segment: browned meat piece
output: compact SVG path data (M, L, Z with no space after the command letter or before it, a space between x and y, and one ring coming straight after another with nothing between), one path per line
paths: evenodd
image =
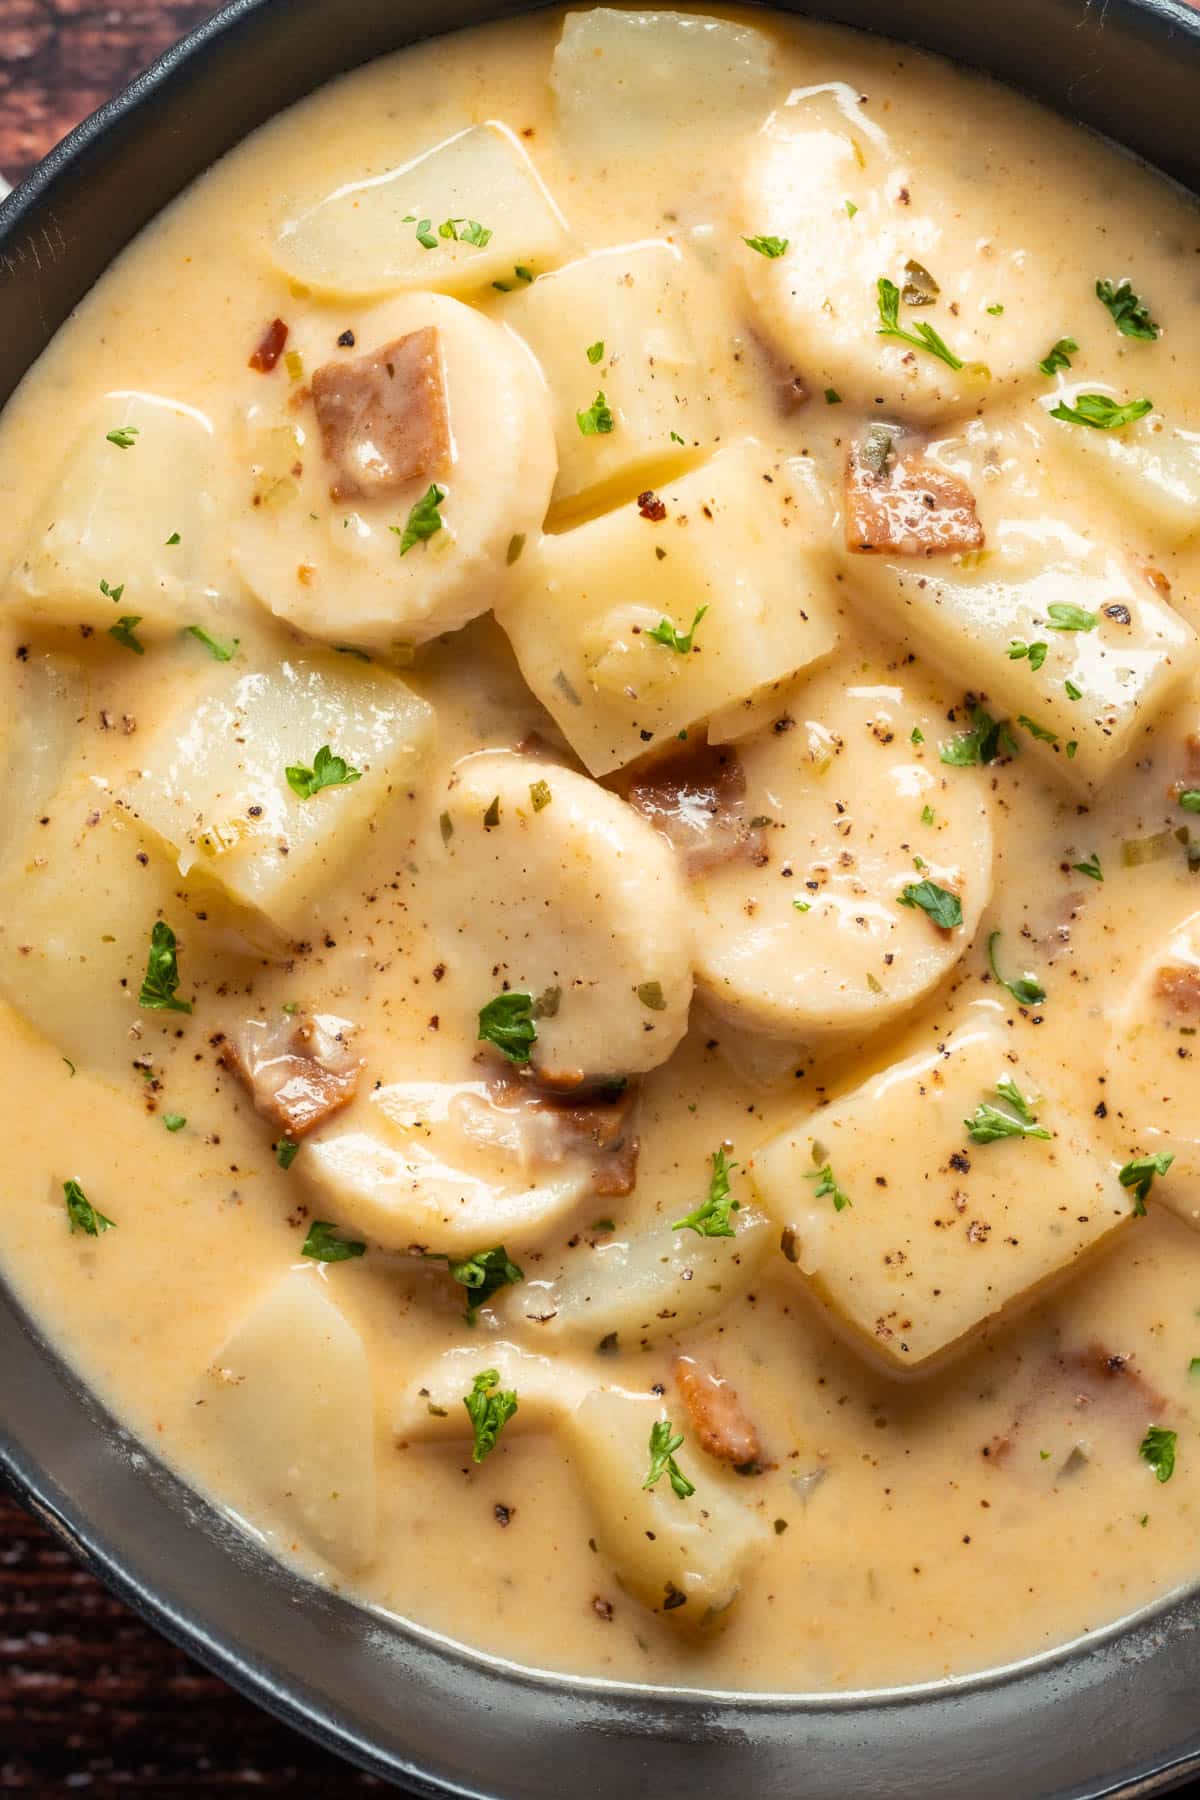
M287 342L289 327L280 318L275 318L268 327L248 360L248 366L255 371L267 373L274 370Z
M328 363L313 373L312 392L325 455L335 472L330 494L338 502L359 498L371 499L396 491L413 480L443 473L448 461L450 445L446 395L437 328L424 327L358 358Z
M1075 1430L1090 1436L1107 1425L1137 1438L1151 1420L1160 1415L1168 1402L1136 1369L1132 1357L1094 1342L1082 1349L1056 1350L1031 1358L1008 1424L983 1447L983 1456L996 1466L1024 1462L1028 1468L1040 1463L1044 1446L1059 1448ZM1074 1473L1082 1460L1078 1450L1055 1473Z
M1180 965L1168 964L1158 968L1155 984L1156 993L1167 1002L1171 1011L1178 1014L1200 1013L1200 969L1194 965Z
M635 776L629 790L628 801L684 855L690 875L741 857L751 857L762 851L761 828L749 825L743 818L746 787L744 771L734 747L699 743L656 761Z
M578 1093L582 1080L548 1092L546 1082L504 1074L491 1084L490 1095L495 1106L519 1107L536 1116L537 1129L533 1141L537 1158L552 1164L566 1156L584 1154L593 1162L591 1193L598 1198L626 1197L635 1188L640 1145L637 1123L639 1092L636 1084L628 1084L618 1094L592 1090Z
M286 1015L280 1023L249 1019L221 1047L220 1058L245 1086L258 1112L295 1142L343 1108L355 1095L362 1062L349 1051L347 1041L355 1029L348 1022L329 1015Z
M908 556L943 554L982 547L985 539L972 491L957 477L928 463L914 448L906 448L887 427L874 426L863 444L849 452L845 477L845 540L848 551L864 553L889 553Z
M743 1469L760 1467L762 1462L760 1442L755 1428L744 1412L736 1392L725 1380L690 1356L680 1354L674 1364L674 1377L688 1414L696 1441L708 1455Z

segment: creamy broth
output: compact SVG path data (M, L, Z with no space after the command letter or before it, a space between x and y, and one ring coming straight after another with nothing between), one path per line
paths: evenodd
M834 1689L938 1679L1043 1650L1116 1619L1196 1574L1200 1463L1191 1362L1200 1355L1200 693L1194 635L1200 361L1186 346L1200 232L1184 198L1106 146L982 79L904 49L771 16L598 14L544 14L422 44L335 82L256 133L143 232L59 334L0 420L8 780L0 890L6 1150L2 1266L25 1305L130 1427L286 1560L372 1604L516 1661L577 1673L728 1688ZM348 371L382 347L407 370L405 434L381 449ZM485 1370L518 1402L489 1451L462 1403ZM447 1266L505 1248L484 1304ZM289 328L274 368L247 367L274 318ZM652 1426L677 1459L648 1489ZM348 456L329 457L333 416L350 419Z

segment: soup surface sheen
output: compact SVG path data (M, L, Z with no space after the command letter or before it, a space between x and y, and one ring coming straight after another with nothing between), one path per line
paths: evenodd
M0 421L8 781L0 865L5 1273L32 1313L131 1428L289 1561L373 1604L491 1652L561 1671L715 1687L838 1690L957 1675L1066 1642L1195 1577L1200 1511L1200 1080L1200 693L1194 632L1200 476L1197 217L1179 193L1109 148L982 79L906 50L773 17L599 11L541 15L419 45L319 91L225 158L134 243L56 338Z

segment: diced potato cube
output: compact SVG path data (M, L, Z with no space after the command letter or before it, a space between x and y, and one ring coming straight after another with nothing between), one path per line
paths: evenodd
M628 498L651 472L699 445L709 451L717 426L709 384L709 362L700 345L704 292L694 265L672 244L651 241L592 254L542 278L513 298L503 317L527 340L543 367L552 395L560 469L553 499L559 507L600 488L621 486L620 498ZM589 410L598 391L603 393L613 421L611 431L582 431L578 417Z
M561 260L568 244L565 223L518 139L501 123L493 121L469 127L394 170L341 186L281 226L274 251L286 274L326 294L362 298L408 288L437 289L455 293L479 292L499 280L512 281L517 265L540 272Z
M743 24L710 16L667 11L645 12L596 7L567 14L554 56L551 80L557 97L560 126L566 137L595 161L614 151L670 149L682 138L694 142L699 135L728 147L733 135L753 129L762 119L772 78L772 46L765 34Z
M829 551L789 520L787 481L763 482L774 465L754 440L748 440L659 490L666 518L648 521L633 502L527 550L525 586L498 611L527 681L593 775L605 774L707 720L716 711L765 688L827 654L838 640Z
M612 1565L622 1585L648 1609L686 1630L704 1630L718 1623L738 1598L744 1567L768 1536L763 1522L731 1484L739 1478L720 1474L690 1439L676 1452L682 1471L697 1491L688 1499L676 1495L666 1474L649 1490L643 1486L650 1467L650 1428L665 1415L661 1400L617 1391L595 1390L568 1420L572 1454L596 1517L598 1550Z
M1086 478L1104 483L1123 514L1137 513L1148 528L1176 546L1192 537L1200 525L1200 434L1173 426L1157 411L1118 429L1097 429L1066 421L1051 422L1049 444L1062 456L1077 459ZM1089 381L1042 398L1046 410L1063 401L1073 406L1079 390L1101 392L1119 400L1125 398L1104 384Z
M396 678L364 670L350 661L291 660L235 680L217 673L206 696L188 712L164 725L152 740L127 798L133 812L177 854L180 873L216 883L240 906L266 918L280 933L296 935L312 924L323 893L353 855L371 820L383 813L395 788L412 775L432 733L433 710ZM299 797L286 780L287 767L314 770L318 751L327 746L360 777Z
M106 395L82 432L12 574L12 608L21 618L45 626L108 628L124 615L139 615L138 636L146 637L178 629L199 618L202 598L215 592L218 584L211 532L215 509L211 424L199 412L180 403L153 395L121 392Z
M332 1300L316 1270L291 1271L255 1306L217 1353L203 1387L205 1423L224 1465L216 1471L220 1485L245 1494L249 1505L287 1520L320 1556L341 1570L355 1571L370 1561L374 1553L376 1512L374 1424L370 1363L362 1340Z
M543 1356L502 1340L490 1337L448 1349L413 1366L395 1403L391 1424L397 1442L472 1438L472 1424L463 1403L477 1374L487 1367L496 1370L498 1388L517 1392L520 1405L504 1428L505 1435L544 1433L560 1429L592 1384L585 1370L565 1360Z
M805 1283L855 1341L895 1374L927 1373L985 1326L1027 1304L1129 1225L1131 1203L1093 1143L1091 1127L1073 1108L1068 1084L1052 1087L1016 1052L991 1006L938 1047L893 1065L829 1107L804 1116L754 1155L748 1173L783 1232L782 1249ZM1012 1135L975 1143L966 1128L982 1103L1014 1114L997 1083L1013 1083L1050 1139Z

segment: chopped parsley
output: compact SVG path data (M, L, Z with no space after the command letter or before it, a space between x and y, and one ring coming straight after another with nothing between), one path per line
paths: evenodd
M514 1064L524 1064L530 1061L531 1048L538 1036L533 1013L533 996L522 992L502 992L489 1001L481 1010L478 1017L478 1040L489 1042Z
M444 527L439 508L446 498L446 490L432 483L427 491L410 509L404 527L390 526L389 530L400 537L400 555L405 555L416 544L430 539Z
M162 1122L166 1130L173 1134L183 1129L187 1122L186 1116L178 1113L171 1112L162 1115Z
M876 334L890 337L924 350L937 357L954 371L963 369L963 363L947 346L936 331L924 321L918 322L913 333L898 327L898 312L901 290L886 277L880 277L877 284L879 318L883 321Z
M325 1263L333 1263L364 1256L366 1249L365 1243L337 1237L335 1225L328 1221L313 1221L302 1249L302 1256Z
M145 653L144 646L136 636L134 628L141 622L142 615L122 615L116 624L108 628L108 634L117 642L139 656Z
M134 447L134 440L140 433L138 427L121 427L106 433L106 440L122 450Z
M1002 315L1005 309L1003 303L993 303L984 308L988 315L995 316Z
M1009 660L1028 659L1029 665L1035 672L1043 666L1048 650L1048 644L1044 641L1029 643L1015 639L1010 642L1007 653Z
M1099 622L1097 615L1073 604L1064 602L1053 602L1047 608L1047 623L1049 628L1058 631L1090 631L1096 628Z
M665 1473L675 1495L683 1500L695 1494L695 1487L679 1470L674 1454L684 1443L684 1435L674 1433L670 1420L657 1420L652 1426L649 1437L650 1464L647 1476L642 1485L644 1490L652 1489Z
M1073 338L1065 337L1057 340L1045 357L1039 363L1038 367L1043 374L1051 376L1059 370L1071 367L1070 357L1079 350L1078 344Z
M297 1156L300 1146L295 1140L284 1137L278 1140L273 1147L278 1166L285 1171L289 1169Z
M514 275L517 282L529 284L534 280L533 272L525 265L514 265ZM510 282L496 280L491 284L494 289L503 292L511 292L514 284Z
M688 631L684 633L680 632L670 619L664 617L658 624L646 633L651 639L681 655L689 654L693 648L695 635L697 628L709 609L707 605L703 605L696 612Z
M797 898L793 898L792 903L794 909L800 913L806 913L811 910L811 902Z
M147 968L138 996L138 1004L142 1009L172 1011L191 1014L193 1004L178 999L175 994L180 984L177 962L177 947L175 933L162 919L153 924Z
M932 807L927 804L922 808L921 816L921 823L928 826L934 825L935 821L935 814Z
M824 397L826 404L831 405L842 404L842 397L833 387L827 387L824 391Z
M1152 410L1153 402L1144 397L1121 404L1102 394L1085 393L1076 395L1074 407L1061 402L1051 410L1050 416L1055 419L1100 429L1119 429L1143 417Z
M510 1390L498 1391L499 1375L495 1369L488 1369L475 1376L470 1393L462 1399L471 1422L474 1438L472 1460L478 1465L494 1450L501 1432L508 1421L518 1410L517 1392Z
M1178 795L1178 804L1184 810L1194 813L1200 813L1200 788L1184 789Z
M1147 307L1132 290L1128 278L1121 280L1115 288L1111 282L1101 279L1096 282L1095 294L1109 313L1121 335L1144 340L1158 340L1161 327L1151 319Z
M806 1178L817 1183L814 1198L832 1197L835 1212L844 1210L852 1205L851 1199L839 1186L834 1176L830 1162L826 1161L821 1167L806 1172Z
M1058 743L1058 736L1054 731L1041 725L1025 714L1019 714L1017 723L1031 734L1036 740L1054 744Z
M991 763L1006 750L1016 755L1018 747L1007 721L995 721L980 707L974 706L969 710L973 723L971 730L942 743L939 748L940 761L953 766L970 766Z
M584 435L603 435L613 432L615 422L613 414L608 406L603 390L598 390L595 399L588 409L576 413L577 424L580 432Z
M1073 870L1102 884L1104 877L1097 853L1093 853L1088 859L1071 865Z
M1034 1006L1046 1001L1045 989L1032 973L1026 972L1010 982L1001 974L997 965L995 947L1002 934L999 930L994 930L988 938L988 957L992 973L997 983L1006 989L1021 1006Z
M732 1198L730 1186L730 1173L737 1165L728 1163L725 1150L722 1146L712 1153L711 1161L712 1171L708 1195L705 1201L690 1214L672 1223L671 1230L691 1229L703 1237L735 1237L736 1231L730 1213L740 1210L740 1202Z
M1001 1139L1017 1137L1050 1140L1052 1133L1036 1123L1035 1101L1025 1097L1011 1078L1004 1078L996 1083L994 1092L998 1098L1006 1103L1006 1110L986 1101L980 1102L973 1116L964 1120L970 1141L979 1144L986 1144Z
M1159 1483L1164 1483L1170 1480L1175 1468L1177 1439L1177 1433L1173 1430L1153 1425L1148 1428L1139 1448L1139 1456L1152 1468Z
M165 542L165 547L174 547L179 545L181 541L181 534L177 531L171 534Z
M110 585L106 579L101 578L99 585L99 590L101 594L110 599L115 603L119 603L124 593L125 583L121 583L115 586Z
M70 1230L73 1235L77 1230L96 1238L115 1226L115 1222L98 1211L88 1199L78 1181L72 1178L62 1183Z
M1167 1152L1139 1156L1131 1160L1120 1170L1118 1179L1122 1187L1133 1190L1134 1201L1133 1210L1136 1215L1145 1216L1146 1212L1145 1202L1156 1176L1165 1176L1174 1161L1174 1153Z
M749 248L768 259L777 259L785 254L789 245L789 239L768 235L744 236L742 240Z
M924 743L925 739L923 733L919 727L914 726L910 734L910 743L914 746L918 746Z
M664 1011L667 1005L661 983L656 980L639 983L635 991L641 1004L651 1011Z
M465 242L477 248L485 248L493 235L492 230L481 225L478 221L460 218L451 218L442 222L438 228L438 237L444 240L451 240Z
M857 205L851 200L847 199L844 204L848 218L853 218L859 209Z
M681 445L685 445L685 439L673 430L669 434L669 436L671 441Z
M232 660L239 646L240 640L235 637L230 644L224 644L209 634L205 629L198 625L192 625L185 628L186 633L194 638L208 649L215 660L222 662L228 662Z
M549 785L543 778L530 785L529 790L532 804L535 812L539 812L551 803L553 796Z
M478 1309L487 1304L494 1294L507 1286L524 1281L523 1270L510 1259L503 1245L475 1253L461 1260L437 1253L424 1252L426 1260L445 1261L452 1279L467 1290L466 1321L470 1326L475 1326Z
M1075 702L1082 698L1082 690L1072 681L1069 678L1064 681L1064 691L1068 699Z
M601 361L604 355L604 340L598 340L586 348L586 356L589 364L596 365Z
M963 923L961 901L958 895L927 878L919 882L906 884L899 897L899 904L923 910L936 927L945 930L954 929Z
M361 779L362 772L353 768L340 756L333 754L327 743L317 751L311 768L300 765L288 765L285 770L287 782L293 793L302 800L311 798L324 788L352 784Z

